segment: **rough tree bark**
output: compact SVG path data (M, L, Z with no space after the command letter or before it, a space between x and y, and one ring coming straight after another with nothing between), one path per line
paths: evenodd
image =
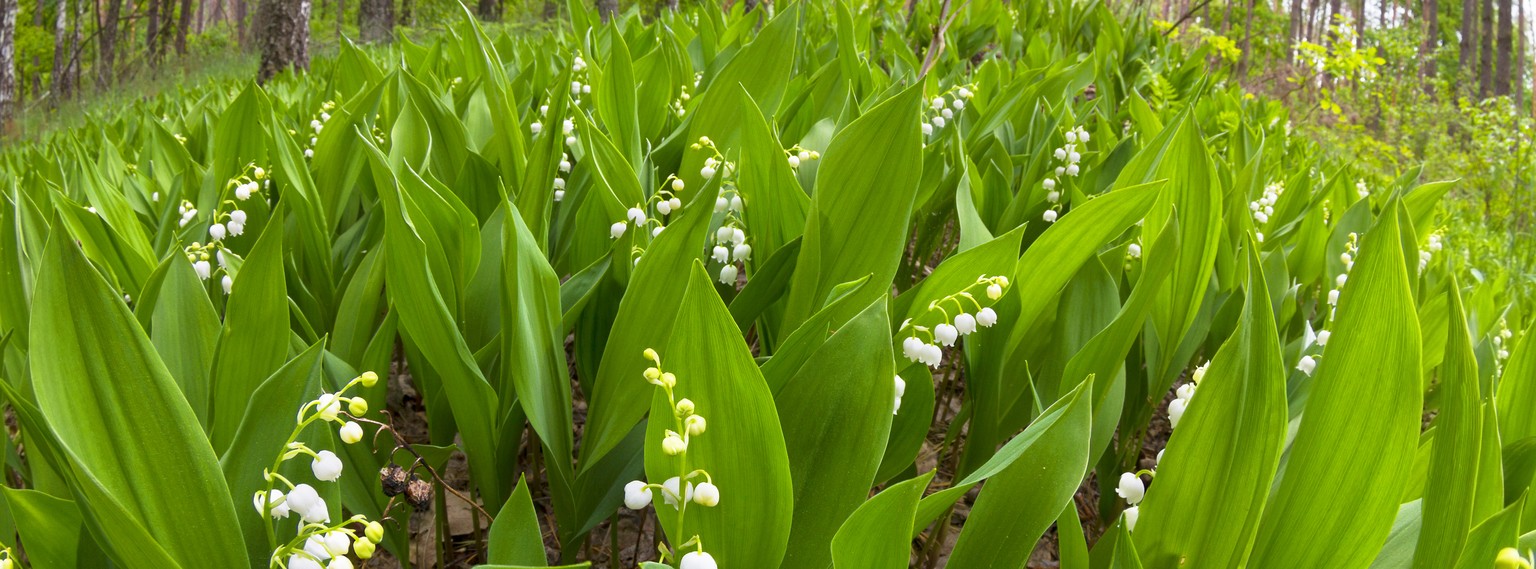
M391 41L395 23L394 4L393 0L360 0L358 6L358 24L361 39L365 42L372 43L386 43Z
M1251 56L1250 50L1253 25L1253 16L1257 6L1257 0L1248 0L1244 26L1244 34L1239 47L1241 52L1237 70L1237 75L1240 79L1246 77L1248 67Z
M14 115L16 103L15 46L15 31L19 0L0 0L0 125L8 127Z
M1289 40L1288 45L1293 46L1297 44L1303 38L1303 33L1302 0L1290 0L1289 20L1290 28ZM1292 58L1295 57L1295 50L1291 47Z
M254 33L261 52L261 62L258 72L258 82L264 83L286 68L307 69L309 63L308 46L311 0L262 0L257 9L256 18L253 23Z
M104 89L110 84L114 75L116 56L116 48L117 32L122 4L122 0L106 0L104 19L99 23L98 41L99 55L96 65L98 86Z
M1494 37L1494 5L1493 0L1483 0L1481 8L1481 32L1480 36L1481 54L1479 65L1479 98L1485 98L1491 96L1492 92Z
M596 0L596 7L600 17L601 22L608 23L617 12L618 8L618 0Z
M1419 50L1420 58L1422 62L1421 71L1422 87L1426 95L1434 95L1433 81L1437 73L1436 62L1434 55L1438 47L1439 36L1438 31L1438 0L1423 0L1423 10L1425 27L1424 38Z
M1498 0L1498 6L1497 55L1494 82L1494 95L1509 95L1511 82L1511 70L1513 43L1513 25L1511 0Z

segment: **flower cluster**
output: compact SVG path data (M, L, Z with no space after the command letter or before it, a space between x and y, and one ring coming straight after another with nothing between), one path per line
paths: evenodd
M690 86L686 84L680 86L679 96L670 103L670 109L677 118L682 119L686 114L686 104L691 99ZM701 76L696 76L693 86L696 87Z
M313 148L318 144L318 135L323 131L324 125L331 117L330 111L335 109L335 102L329 100L322 103L320 112L312 118L310 123L313 133L310 137L308 145L304 148L304 154L306 158L313 158ZM382 138L375 128L375 136L376 142L382 143ZM290 130L290 135L296 135L298 134Z
M384 526L361 515L353 516L338 524L332 524L329 505L314 487L306 483L294 483L278 472L284 462L302 456L309 456L311 472L318 481L333 482L339 479L344 467L340 457L330 450L316 451L297 439L306 428L316 422L337 423L340 440L349 445L364 439L364 429L354 420L368 412L366 399L346 396L346 392L354 386L372 387L378 380L378 375L370 371L357 376L336 393L325 393L299 410L295 427L270 468L264 470L265 490L257 492L253 499L254 507L266 522L265 527L272 553L270 565L297 569L350 569L354 566L347 556L349 551L362 559L369 559L384 536ZM272 522L295 514L302 520L295 537L279 546ZM363 534L359 537L357 529L348 526L363 527ZM276 487L279 483L287 488L286 492Z
M1284 190L1284 186L1278 182L1266 185L1260 198L1249 203L1251 214L1256 225L1266 224L1274 213L1274 206L1279 196Z
M1116 488L1116 494L1127 501L1131 506L1122 511L1127 529L1133 531L1139 516L1139 504L1145 497L1146 488L1141 478L1142 474L1156 474L1149 471L1140 471L1136 472L1126 472L1121 475Z
M1492 341L1496 349L1495 355L1496 375L1502 374L1503 365L1511 355L1505 342L1512 338L1513 333L1502 319L1499 324L1500 331L1492 337Z
M662 218L670 217L673 213L681 211L683 203L676 193L684 190L685 183L674 175L663 181L663 185L648 198L646 202L637 204L626 211L626 220L610 224L610 238L619 239L627 232L628 227L631 223L640 229L653 225L649 233L652 238L659 236L665 228ZM638 253L643 252L637 248L635 262L638 263Z
M962 111L968 102L974 95L971 90L975 85L966 85L954 87L942 94L931 99L929 108L925 114L925 121L922 125L922 132L925 137L932 136L935 131L944 128L949 121L953 120L955 112Z
M1054 174L1041 182L1046 194L1046 201L1052 205L1043 213L1042 219L1048 223L1054 223L1059 216L1062 192L1060 185L1064 183L1066 178L1078 176L1081 170L1080 164L1082 157L1079 151L1079 144L1085 144L1090 141L1091 135L1080 125L1064 132L1065 144L1053 151L1053 158L1062 163L1054 168Z
M1363 179L1358 179L1355 184L1358 197L1361 199L1368 199L1371 194L1370 190Z
M1420 250L1419 255L1419 272L1421 273L1426 270L1435 253L1439 253L1443 248L1442 234L1437 231L1429 235L1424 249Z
M573 58L571 65L572 77L571 90L571 94L574 104L580 105L582 95L591 93L591 85L582 81L587 78L586 70L587 66L583 58L577 53Z
M988 299L995 302L1002 297L1005 288L1009 286L1009 279L1004 276L988 276L982 275L973 284L960 291L931 302L928 307L929 312L938 312L941 316L940 322L931 328L915 324L911 318L902 323L900 331L907 331L908 335L902 341L902 354L911 361L920 362L934 369L942 363L943 351L940 344L946 347L953 346L959 337L973 333L980 327L990 327L997 323L998 315L990 306L983 306L970 291L982 286ZM946 303L953 303L958 313L952 318L945 307ZM973 315L966 311L972 308L977 312Z
M558 172L553 181L553 201L558 202L563 201L565 194L567 180L566 179L572 168L571 158L569 153L562 152L561 158L558 164ZM570 123L570 121L565 122Z
M814 160L819 160L821 153L800 147L796 145L786 151L788 165L793 169L798 169L802 163Z
M661 449L666 455L678 458L679 474L657 484L638 479L627 483L624 488L624 503L629 509L642 510L652 503L654 492L659 491L665 504L677 510L677 535L681 535L685 516L690 503L705 507L714 507L720 502L720 490L713 482L710 474L702 469L689 470L687 457L690 440L705 433L707 421L698 413L694 402L686 398L676 400L675 391L677 379L674 373L663 371L660 355L653 349L647 348L642 354L652 365L643 371L646 381L662 389L666 395L672 412L673 428L666 430L661 443ZM672 550L663 544L658 545L662 562L676 561L680 569L716 569L717 565L711 555L704 551L701 538L695 535ZM694 549L680 556L677 555L690 547ZM693 480L703 478L696 486Z
M1194 395L1199 383L1203 380L1209 365L1208 361L1194 370L1191 375L1191 382L1178 386L1175 392L1175 398L1168 406L1168 416L1171 428L1176 428Z

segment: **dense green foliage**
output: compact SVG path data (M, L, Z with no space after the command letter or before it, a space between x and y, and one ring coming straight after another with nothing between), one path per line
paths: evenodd
M442 533L450 500L473 499L474 537L457 544L438 532L434 559L506 567L559 563L659 567L1022 567L1045 535L1062 567L1458 567L1519 566L1503 549L1536 547L1536 512L1525 497L1536 476L1536 343L1530 343L1529 278L1506 260L1526 256L1445 196L1467 182L1437 181L1413 166L1389 177L1292 129L1288 109L1206 69L1213 41L1191 48L1140 17L1123 22L1101 3L973 1L949 15L822 2L663 12L653 20L634 8L606 24L576 3L562 26L482 29L466 11L446 33L366 51L344 42L337 55L263 85L219 79L106 111L90 127L58 130L0 155L0 394L17 424L7 441L0 546L30 567L271 567L344 569L383 550L408 566L434 543L412 538L411 506L429 510ZM443 476L459 453L468 461L464 479Z

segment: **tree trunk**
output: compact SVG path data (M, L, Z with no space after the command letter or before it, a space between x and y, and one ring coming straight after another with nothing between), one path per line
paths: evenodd
M148 9L145 39L146 56L148 61L152 66L158 61L159 51L158 47L159 43L158 38L160 31L162 5L168 0L148 0Z
M247 2L250 0L232 0L234 5L234 12L233 16L235 21L238 41L241 46L248 47L252 38L250 32L250 28L247 24L248 7ZM259 12L256 19L260 19ZM260 0L264 3L268 0Z
M605 23L609 22L618 10L618 4L617 0L596 0L596 7L600 17L601 22Z
M192 0L182 0L181 2L177 28L175 39L175 49L178 55L184 57L187 53L187 38L193 21L194 5Z
M414 0L401 0L400 11L398 19L398 24L406 26L414 26Z
M307 69L309 62L307 47L309 34L310 0L262 0L258 7L253 27L261 53L261 60L257 82L264 83L286 68Z
M1478 3L1474 0L1462 0L1461 27L1460 31L1458 83L1470 88L1472 81L1476 77L1475 73L1468 74L1474 70L1477 59L1476 21Z
M1256 10L1257 4L1257 0L1248 0L1247 5L1247 11L1245 15L1244 34L1239 47L1241 51L1237 71L1237 75L1240 79L1246 77L1250 57L1253 22L1253 15Z
M116 37L122 4L122 0L106 0L106 12L103 19L99 24L99 56L96 63L97 69L97 83L100 88L105 89L112 81L114 73L116 54Z
M1290 0L1290 16L1289 20L1290 28L1290 39L1288 46L1294 46L1302 40L1304 32L1302 5L1302 0ZM1295 48L1290 47L1291 59L1295 60Z
M1356 0L1352 8L1354 22L1354 26L1356 30L1355 39L1355 48L1359 49L1363 48L1364 31L1368 24L1368 20L1365 13L1365 0Z
M1492 95L1494 37L1494 5L1493 0L1484 0L1481 7L1481 54L1479 66L1479 98L1486 98Z
M1495 95L1509 95L1511 82L1511 70L1513 43L1513 25L1511 0L1498 0L1498 7L1497 56L1493 89Z
M358 25L361 39L365 42L372 43L387 43L391 41L395 22L394 5L393 0L359 0L358 9Z
M52 82L54 93L54 101L69 97L72 90L68 67L72 59L70 52L71 48L68 38L68 20L69 0L59 0L55 10L54 49L54 55L52 67Z
M0 126L8 128L14 116L16 104L15 45L15 32L19 0L0 0Z
M502 12L502 7L501 0L479 0L477 7L477 15L481 20L489 22L496 22L501 20Z
M32 85L31 89L34 99L40 97L42 93L42 69L40 56L34 55L32 58L32 66L33 72L31 75ZM42 0L34 1L33 14L33 26L41 30L45 23L45 12Z
M1422 86L1426 95L1434 95L1434 89L1433 82L1437 72L1435 56L1438 46L1439 37L1438 32L1438 0L1423 0L1423 16L1425 24L1424 38L1419 50L1420 58L1422 62L1421 71Z

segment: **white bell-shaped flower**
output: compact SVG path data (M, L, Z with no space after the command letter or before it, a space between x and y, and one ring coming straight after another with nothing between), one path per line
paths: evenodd
M940 96L932 99L931 104L932 109L937 110L942 109L946 106L947 102L944 97Z
M726 211L730 203L729 199L723 196L721 196L716 199L714 210L717 213L722 213Z
M623 222L615 222L610 227L610 235L612 239L617 239L623 236L627 229L627 224Z
M719 283L726 285L735 285L739 274L737 267L733 264L728 264L721 268L719 276Z
M315 410L324 421L335 421L341 410L341 404L340 400L335 394L325 393L320 396L316 401Z
M732 253L735 261L745 261L750 259L752 250L750 246L744 243L742 243L735 246Z
M700 176L707 180L713 178L716 173L716 169L712 167L708 166L703 166L700 171Z
M233 279L230 275L226 274L221 277L221 284L224 294L229 295L232 291Z
M1073 163L1068 165L1065 169L1065 174L1069 176L1076 176L1080 173L1080 168L1078 164Z
M283 492L277 489L273 489L267 495L268 500L263 500L263 493L257 492L254 496L254 505L258 513L262 513L268 502L272 504L270 513L273 519L283 519L289 516L290 510L290 506Z
M1120 478L1116 490L1116 494L1132 505L1138 504L1144 498L1145 492L1145 486L1141 479L1135 473L1125 472Z
M652 229L651 234L653 238L658 236L662 233L666 226L660 226L658 225Z
M941 115L944 119L948 120L953 118L953 113L950 109L946 108L941 111Z
M326 565L326 569L354 569L354 565L349 558L342 556L331 558L330 562Z
M652 499L652 491L643 480L635 480L626 484L624 488L624 502L626 507L633 510L640 510L649 505Z
M324 499L316 497L316 504L306 510L302 511L295 509L305 523L328 523L330 520L329 509L327 504Z
M742 210L743 206L743 201L739 195L733 195L730 200L728 208L729 211L738 212Z
M1128 244L1127 253L1131 258L1140 258L1142 254L1142 250L1140 245L1135 243Z
M961 336L973 333L977 328L977 321L975 317L967 313L961 313L954 318L954 327Z
M339 430L339 435L341 440L346 444L353 444L361 441L364 435L364 431L360 425L353 421L347 421Z
M679 563L679 569L718 569L718 565L711 555L705 552L699 551L694 551L683 555Z
M800 165L800 159L797 155L792 155L788 157L788 163L791 168L798 168Z
M1328 297L1328 305L1337 305L1339 300L1340 292L1337 288L1333 290L1330 290Z
M343 470L343 464L339 457L329 450L321 450L311 463L312 472L317 479L324 481L334 481L339 478Z
M719 503L720 495L718 487L712 483L707 481L700 484L696 487L693 502L706 507L714 507Z
M933 135L933 126L925 122L921 126L921 130L924 137Z
M720 245L716 245L712 250L711 258L718 263L729 263L730 250L724 246Z
M1065 148L1057 148L1054 152L1054 157L1058 160L1065 160L1067 157L1067 152Z
M1192 383L1188 383L1179 386L1176 390L1176 398L1188 401L1195 393L1196 385Z
M931 119L931 122L935 128L942 128L945 126L946 122L945 118L941 116L936 116Z
M286 498L285 505L291 507L293 511L302 513L313 508L317 503L321 503L322 501L317 492L313 487L307 484L298 484L291 489Z
M1321 346L1325 346L1331 336L1331 331L1327 330L1323 330L1317 333L1316 340L1317 345Z
M344 556L348 554L351 541L350 536L345 532L337 530L333 530L324 534L324 542L326 550L334 557Z
M562 202L565 195L565 190L555 190L553 194L553 201L558 202Z
M1310 377L1315 370L1317 363L1316 359L1309 355L1302 357L1295 368Z
M646 213L641 209L637 207L627 209L626 218L638 226L644 225L647 219Z
M950 324L946 323L942 323L934 326L934 335L936 340L941 344L945 346L953 346L959 335L957 328Z
M209 233L210 237L214 242L225 238L227 234L225 225L218 223L214 223L209 228Z
M683 207L681 199L676 197L668 199L667 201L672 211L680 211ZM677 186L681 184L681 180L675 180L674 186Z
M997 321L998 317L995 311L991 307L986 307L977 312L976 319L978 324L982 327L992 327Z
M244 234L245 223L238 221L232 220L227 225L228 232L232 236L238 236ZM244 213L237 210L236 213Z
M289 558L287 565L288 569L325 569L319 562L303 554L296 553Z
M903 340L902 345L903 351L903 355L908 359L915 362L920 360L922 356L924 343L916 337L909 336Z
M662 487L662 493L665 504L676 507L682 502L692 501L695 491L695 487L693 483L689 482L682 488L680 493L680 477L672 477L663 482Z
M206 280L210 278L212 268L210 262L202 259L193 263L193 267L199 279Z
M541 133L542 129L542 124L539 122L533 122L530 126L530 130L532 134L537 134Z
M683 191L686 187L685 183L682 179L678 178L674 178L671 183L671 187L672 191L677 192Z
M999 283L992 283L987 286L986 291L988 298L995 301L1001 298L1003 290Z
M665 200L661 200L656 204L656 208L657 212L661 215L669 215L672 210L670 202Z
M1058 216L1058 212L1053 209L1046 209L1043 214L1043 220L1048 223L1053 223L1057 220Z
M939 346L931 344L927 344L924 348L924 362L931 368L936 368L940 366L942 362L943 352Z
M1188 400L1182 399L1175 399L1168 405L1168 415L1171 427L1176 428L1187 408Z
M1126 509L1123 513L1125 520L1127 531L1134 531L1135 526L1139 516L1139 507L1135 506Z

